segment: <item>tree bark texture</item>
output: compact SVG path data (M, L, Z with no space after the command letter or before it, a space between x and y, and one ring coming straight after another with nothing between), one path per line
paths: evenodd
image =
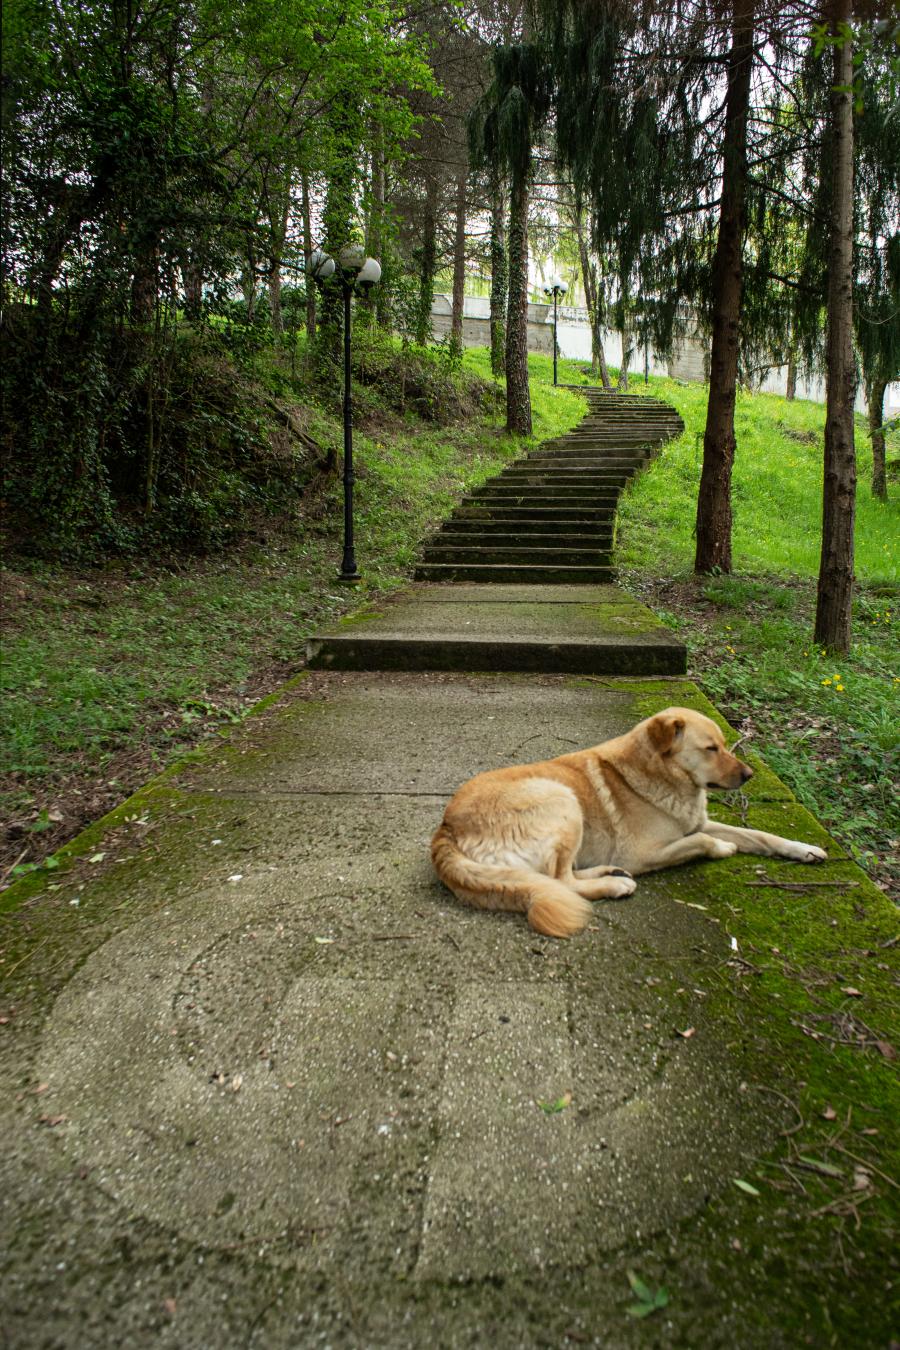
M462 351L465 280L466 206L468 176L466 167L462 166L457 180L454 239L451 325L451 342L458 351Z
M491 369L494 376L501 378L505 376L506 316L508 281L506 242L505 197L503 178L498 166L493 166L491 173L491 232L490 249L491 271L490 312L490 335Z
M386 214L387 171L383 132L379 126L376 134L372 157L371 208L367 249L369 254L380 262L382 270L381 279L372 296L372 303L378 325L383 329L390 330L392 325L391 300L392 258Z
M624 391L628 391L628 378L630 362L634 351L634 346L628 319L628 308L629 300L627 290L623 296L623 306L621 335L622 357L619 375L618 387Z
M883 500L887 499L885 434L883 424L883 406L887 383L883 378L874 378L868 382L866 393L873 460L872 475L872 495Z
M785 396L788 401L794 401L796 394L797 366L795 352L791 349L788 354L788 358Z
M434 280L436 269L436 236L438 193L438 184L436 178L429 176L427 183L423 217L420 271L420 291L415 339L418 344L424 345L432 338L432 324L431 311L434 293Z
M284 327L281 302L282 276L281 270L290 208L290 195L287 190L278 206L277 215L274 209L274 203L270 204L270 253L268 277L268 289L271 325L273 333L279 336L283 335Z
M732 540L731 477L735 451L734 413L736 393L743 272L742 252L747 182L747 128L753 56L755 0L736 0L733 9L732 44L729 56L720 216L713 270L713 317L710 362L710 387L701 478L697 504L695 570L701 573L732 570Z
M532 433L532 419L527 360L528 286L528 222L529 188L526 176L513 179L511 187L509 227L509 281L506 354L507 396L507 431L528 435Z
M815 624L815 640L830 651L843 654L850 650L853 583L856 468L854 433L854 406L856 375L853 347L853 119L852 94L840 90L852 85L852 42L846 41L833 47L834 71L831 99L832 151L832 185L826 331L826 411L824 463L822 543ZM836 32L840 24L850 22L852 7L848 0L839 0L830 7L829 17Z
M611 383L603 345L603 330L599 300L599 288L596 267L591 263L583 228L583 212L580 208L575 214L575 224L586 305L588 312L591 334L592 358L592 373L596 376L599 372L604 389L611 389Z
M301 193L301 207L303 227L303 240L304 256L307 260L313 251L312 227L308 175L304 169L300 173ZM315 284L307 275L305 284L306 288L306 331L309 342L314 341L316 330L316 295Z

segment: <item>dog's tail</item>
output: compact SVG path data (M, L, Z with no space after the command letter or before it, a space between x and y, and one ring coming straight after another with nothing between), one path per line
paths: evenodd
M529 925L539 933L558 938L568 937L584 929L592 916L591 904L574 891L555 879L524 867L519 868L479 862L468 857L460 850L450 829L443 823L432 838L431 856L438 875L460 900L481 908L526 913Z

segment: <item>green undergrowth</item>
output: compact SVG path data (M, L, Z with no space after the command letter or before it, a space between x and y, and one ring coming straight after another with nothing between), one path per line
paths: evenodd
M342 552L342 488L338 464L301 495L294 514L257 523L232 550L200 557L169 553L158 561L117 558L93 569L14 555L3 576L5 633L0 683L3 699L0 750L3 772L0 805L7 829L0 879L13 879L48 856L64 841L196 741L242 719L257 700L298 669L309 635L372 597L407 583L419 544L463 495L535 442L560 434L582 419L585 402L576 394L552 387L552 361L533 358L534 439L530 442L506 434L500 388L492 389L485 353L467 354L461 371L451 371L425 354L412 354L407 392L428 389L442 400L448 425L435 425L435 408L402 407L395 382L402 355L396 344L387 353L365 352L371 368L359 391L354 447L358 479L355 490L356 555L364 583L355 589L336 583ZM255 357L255 373L323 453L342 446L342 421L328 404L298 403L290 368L262 352ZM390 370L386 385L378 383L371 367L377 357Z

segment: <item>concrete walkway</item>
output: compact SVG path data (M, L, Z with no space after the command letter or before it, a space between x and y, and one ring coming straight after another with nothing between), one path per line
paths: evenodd
M597 906L594 926L568 944L537 937L520 917L467 911L436 882L427 847L449 794L479 769L551 756L601 741L673 702L714 711L685 676L604 675L590 616L604 607L613 647L652 642L654 619L613 587L451 595L427 586L312 645L321 669L307 669L227 740L169 771L75 842L59 872L28 878L7 893L2 970L2 1344L12 1347L266 1347L799 1346L888 1346L895 1293L889 1245L896 1209L889 1157L897 1142L889 1021L893 919L887 902L766 768L718 814L828 846L831 861L815 871L744 857L643 877L631 901ZM460 645L508 654L545 649L545 670L461 669ZM427 669L426 647L440 636L453 669ZM581 645L586 672L558 657L570 643ZM409 642L410 668L398 670L397 643ZM659 1303L631 1292L629 1271Z

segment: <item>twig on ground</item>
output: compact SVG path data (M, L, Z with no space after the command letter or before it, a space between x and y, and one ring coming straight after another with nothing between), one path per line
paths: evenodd
M799 1123L789 1129L778 1132L784 1137L788 1137L796 1133L805 1126L805 1120L798 1106L782 1093L778 1090L761 1084L753 1084L755 1090L768 1093L777 1097L794 1111L798 1117Z

